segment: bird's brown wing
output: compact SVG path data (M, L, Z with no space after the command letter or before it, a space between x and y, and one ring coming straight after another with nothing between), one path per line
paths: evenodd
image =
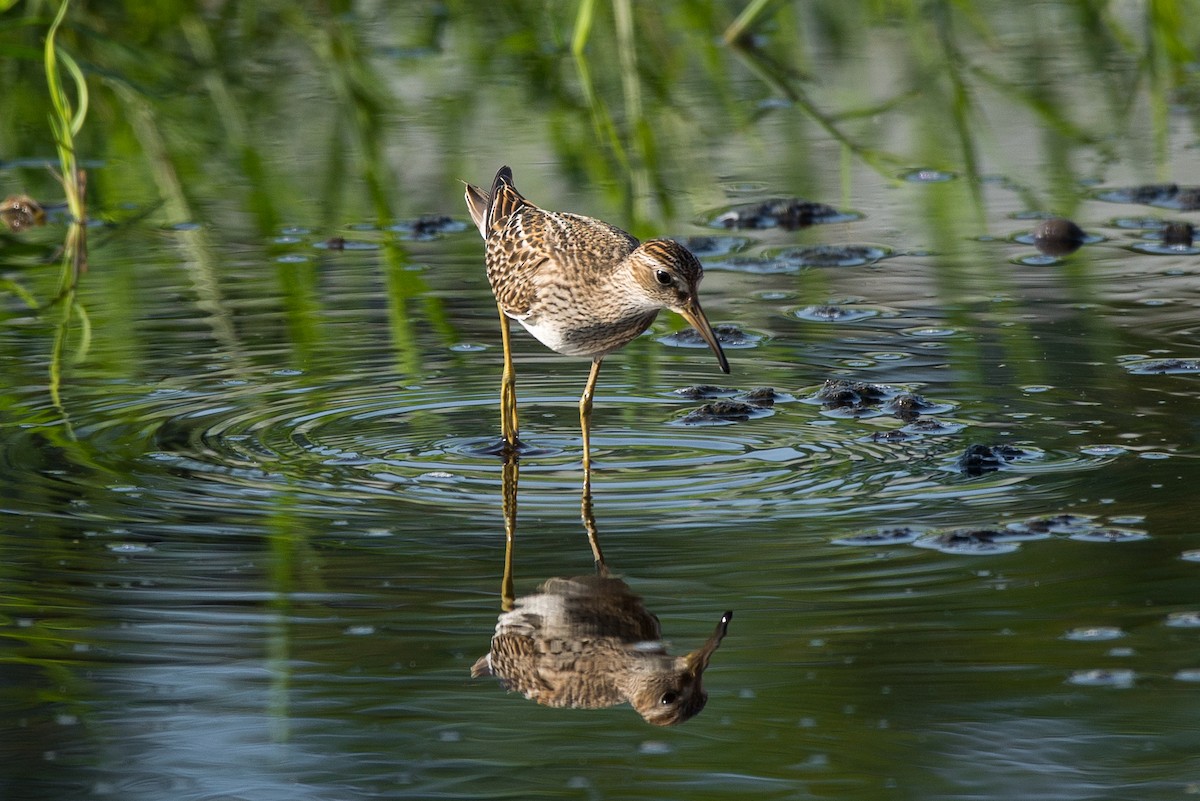
M514 183L511 169L507 166L502 166L494 178L487 208L485 239L492 232L505 226L510 217L518 213L525 207L533 207L516 188Z
M473 222L483 238L487 238L487 230L486 226L488 211L490 204L490 195L479 187L464 182L465 192L465 199L468 210Z
M494 676L494 672L490 660L490 653L482 655L473 665L470 672L472 678L478 678L486 676Z
M619 263L638 245L638 241L622 230L603 222L573 214L546 211L522 200L522 204L504 219L503 226L492 230L487 240L487 271L494 293L506 312L519 317L529 312L540 292L546 291L554 280L584 272L592 281ZM543 270L548 265L554 265L550 270Z
M530 205L515 188L511 169L507 166L502 166L494 178L490 193L479 187L465 182L465 201L472 220L482 237L486 240L495 228L503 226L507 218L517 211L522 205Z
M489 675L499 678L507 690L519 692L529 698L536 699L544 693L554 690L540 675L540 655L538 645L533 638L522 634L504 633L493 636L490 653L479 659L472 669L472 678Z

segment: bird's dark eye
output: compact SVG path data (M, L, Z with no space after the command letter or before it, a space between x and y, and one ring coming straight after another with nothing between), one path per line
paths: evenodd
M660 285L667 286L672 285L672 277L667 271L659 269L655 273L655 278Z
M660 701L660 705L667 706L674 704L678 699L678 694L672 691L668 691L661 696Z

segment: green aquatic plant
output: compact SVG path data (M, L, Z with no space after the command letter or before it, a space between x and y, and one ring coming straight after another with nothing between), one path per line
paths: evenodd
M744 40L755 26L761 23L762 19L771 11L777 0L752 0L732 23L724 30L723 39L728 45Z
M577 57L581 56L585 49L590 36L595 14L595 0L582 0L577 13L572 37L571 48L573 55Z
M50 362L49 390L54 406L62 411L61 393L62 369L71 332L72 318L78 318L81 334L75 356L76 362L85 356L91 339L91 325L86 311L74 294L80 277L87 270L86 174L78 165L75 138L82 128L88 109L88 93L86 80L78 64L71 55L57 46L56 35L64 19L69 6L68 0L64 0L47 33L44 52L45 71L51 101L50 126L53 135L61 172L57 176L64 189L70 218L64 244L60 290L54 302L61 303L61 315L57 324ZM74 85L78 108L74 110L60 74L60 63L68 73Z
M79 168L74 137L81 131L88 109L89 98L86 80L78 64L72 56L56 45L56 36L69 7L69 0L64 0L47 33L44 50L45 72L51 101L50 126L53 135L61 172L58 176L66 195L67 207L71 217L64 252L64 262L71 265L71 286L87 270L86 229L86 173ZM78 108L73 108L60 72L60 63L69 75L74 85Z

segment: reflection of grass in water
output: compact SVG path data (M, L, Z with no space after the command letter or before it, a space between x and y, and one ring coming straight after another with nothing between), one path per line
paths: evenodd
M90 322L84 308L75 298L75 291L80 275L87 270L86 187L86 174L78 168L75 137L82 128L88 109L88 93L86 81L76 61L56 45L56 35L65 17L69 4L68 0L64 0L46 36L44 53L46 77L51 101L50 123L61 170L58 178L63 187L71 217L64 245L62 275L60 291L54 302L62 303L62 313L57 328L51 357L49 389L54 406L62 410L60 390L63 360L73 316L77 316L81 324L81 338L75 359L80 359L86 354L91 336ZM59 70L60 62L72 78L78 102L78 110L74 112Z
M64 260L72 267L72 284L86 268L86 208L85 204L86 176L78 167L74 137L82 128L88 109L88 92L85 78L76 61L66 52L57 47L55 38L69 5L68 0L64 0L46 36L44 53L46 77L51 101L50 124L62 172L58 177L65 191L68 209L72 217L65 246ZM59 68L60 62L74 82L79 109L75 112L65 90Z

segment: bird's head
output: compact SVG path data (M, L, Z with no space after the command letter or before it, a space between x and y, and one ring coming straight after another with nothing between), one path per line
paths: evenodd
M705 341L716 356L723 372L730 373L729 365L715 334L701 307L698 296L698 286L703 277L703 268L693 254L682 245L672 240L657 239L643 242L630 254L629 261L634 277L648 304L658 308L666 308L683 316Z
M708 697L702 685L702 674L707 668L711 657L726 634L733 612L726 612L705 644L695 651L673 659L663 669L646 672L638 678L629 701L648 723L663 726L681 723L696 715L705 707Z

